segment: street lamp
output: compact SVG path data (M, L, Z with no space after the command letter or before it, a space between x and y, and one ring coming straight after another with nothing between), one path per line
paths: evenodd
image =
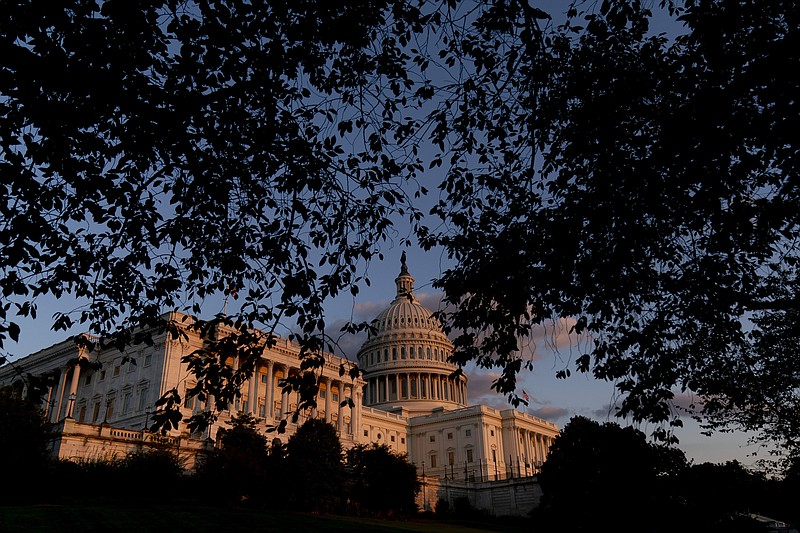
M76 399L76 394L74 393L70 393L68 401L67 416L67 418L73 418L74 403Z

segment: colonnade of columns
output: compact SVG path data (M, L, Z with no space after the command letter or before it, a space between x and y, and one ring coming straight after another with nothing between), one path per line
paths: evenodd
M553 438L533 431L523 429L519 429L517 438L520 445L518 456L520 461L524 463L530 464L533 469L545 461L548 451L553 442Z
M280 419L296 407L291 404L293 393L282 389L280 381L301 370L282 363L267 360L256 368L248 383L248 399L245 411L255 416L270 419ZM325 391L324 408L324 418L326 422L333 423L342 435L359 435L361 423L362 392L358 386L344 380L323 376L320 384ZM342 404L349 396L353 400L354 409ZM320 406L310 412L312 417L317 417ZM338 395L335 403L332 395L335 388ZM350 423L346 424L347 410L349 410ZM265 375L265 383L261 382L261 375ZM263 385L266 389L263 393L259 390ZM265 374L260 371L266 367Z
M81 365L77 363L71 368L61 369L58 383L54 387L50 387L46 398L45 415L48 421L55 423L64 418L73 418L78 388L81 375ZM78 362L86 358L85 351L80 349L78 355Z
M368 405L391 401L426 399L452 401L457 403L466 404L466 384L460 380L451 379L449 375L430 372L401 372L373 377L369 380L366 388L367 400Z

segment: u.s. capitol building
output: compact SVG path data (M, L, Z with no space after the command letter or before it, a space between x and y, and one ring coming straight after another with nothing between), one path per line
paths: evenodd
M353 362L328 354L320 373L317 409L304 412L297 424L309 416L325 419L336 427L345 448L358 443L380 443L405 454L426 477L468 480L499 480L531 476L537 471L559 429L554 423L514 410L467 404L467 376L452 377L456 367L447 360L454 347L431 312L414 296L414 280L403 261L396 283L396 298L373 321L374 330L357 354L362 378L339 377L340 366L350 367ZM111 458L156 442L171 444L184 451L190 459L213 442L217 428L238 411L251 413L263 421L265 430L296 410L296 393L284 393L280 380L300 370L299 346L283 338L265 351L257 369L233 405L205 435L191 435L183 425L164 436L146 431L156 402L163 394L175 388L182 394L193 385L194 377L180 359L203 346L203 339L193 330L187 330L187 338L173 339L162 333L152 346L133 346L124 353L111 348L87 354L72 341L59 343L0 368L0 386L26 387L19 373L57 376L42 402L45 413L56 429L52 450L57 457L80 460ZM185 417L207 408L191 398L181 408ZM69 365L79 357L102 363L98 365ZM182 324L187 317L172 312L168 318ZM284 439L298 427L290 422ZM340 405L348 397L352 399L352 407ZM126 356L137 363L122 363Z

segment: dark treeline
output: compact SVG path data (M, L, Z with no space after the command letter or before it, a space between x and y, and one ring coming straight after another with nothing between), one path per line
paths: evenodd
M238 415L218 433L216 447L198 460L197 467L187 471L185 457L171 448L146 448L118 459L77 462L51 459L47 450L49 427L32 404L0 392L0 459L4 473L0 505L107 503L159 503L220 506L387 517L407 516L418 512L414 499L420 488L414 466L384 445L360 445L344 451L332 425L316 419L307 420L285 443L258 432L257 420L249 414ZM796 526L800 521L795 495L800 494L800 460L786 461L784 471L771 476L745 468L740 462L691 464L680 449L650 442L642 432L612 423L602 424L575 416L558 435L539 476L544 498L529 518L543 531L586 531L609 527L616 531L759 531L750 514L761 514ZM490 514L476 509L464 498L451 502L437 501L436 515L446 519L481 520Z

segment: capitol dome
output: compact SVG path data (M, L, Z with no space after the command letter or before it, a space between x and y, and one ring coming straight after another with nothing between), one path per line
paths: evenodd
M397 292L391 304L372 321L373 331L358 353L358 360L367 382L364 405L391 411L405 410L412 416L430 414L436 408L451 410L466 407L466 376L450 377L458 367L448 360L453 350L453 345L442 330L440 322L433 316L433 312L421 304L414 294L414 278L409 274L404 253L401 259L401 272L395 280Z

